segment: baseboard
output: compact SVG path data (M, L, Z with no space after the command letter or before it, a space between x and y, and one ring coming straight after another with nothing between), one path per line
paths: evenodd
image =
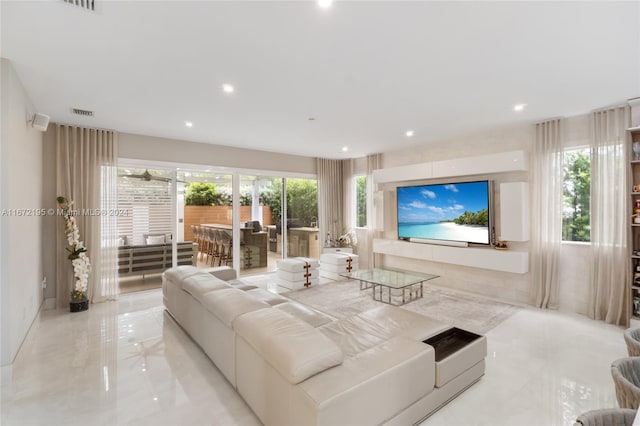
M43 310L51 310L56 309L56 298L46 298L44 299Z

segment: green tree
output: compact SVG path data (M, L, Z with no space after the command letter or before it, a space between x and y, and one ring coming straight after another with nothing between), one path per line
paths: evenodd
M459 225L477 225L488 226L489 221L488 218L488 209L484 209L474 213L473 212L465 211L462 215L455 219L453 219L453 222Z
M186 184L185 205L200 205L231 206L233 201L231 188L227 185L217 185L212 183L196 182ZM240 202L241 206L247 206L251 205L252 199L252 194L249 190L240 192Z
M193 182L186 185L185 205L192 205L203 206L214 205L216 200L219 196L213 183Z
M286 182L287 188L287 207L288 217L297 219L301 225L308 226L311 222L313 218L317 218L317 181L308 179L291 178L287 178ZM270 207L275 223L280 222L282 217L282 184L280 178L274 178L271 186L260 194L261 203Z
M563 189L562 237L566 241L590 241L590 171L591 171L589 151L585 149L565 152L563 170L564 174Z
M364 227L367 225L366 208L366 176L362 175L356 177L356 188L357 206L356 215L357 213L356 222L356 226L360 227Z

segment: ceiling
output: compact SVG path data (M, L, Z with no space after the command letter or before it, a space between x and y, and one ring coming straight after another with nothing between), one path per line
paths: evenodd
M329 9L320 9L314 1L97 1L97 12L89 12L60 1L1 1L1 55L11 61L38 111L51 116L52 121L112 129L131 133L327 158L355 157L426 144L488 128L583 113L640 95L640 8L638 2L468 2L336 1ZM93 110L95 117L71 115L71 108ZM230 95L221 90L222 84L232 84L236 90ZM523 112L514 112L513 106L527 103ZM404 135L409 129L416 131L411 139Z

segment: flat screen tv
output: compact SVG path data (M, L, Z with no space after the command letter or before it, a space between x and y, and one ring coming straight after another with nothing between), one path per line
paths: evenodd
M491 198L491 182L487 180L466 182L397 187L398 239L425 242L442 242L482 244L489 245L491 241L491 221L492 213Z

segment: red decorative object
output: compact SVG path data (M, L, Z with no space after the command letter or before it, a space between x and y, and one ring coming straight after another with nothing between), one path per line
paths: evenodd
M350 257L348 257L346 261L347 261L347 266L346 271L350 273L351 272L353 268L352 267L352 258Z
M311 277L310 268L311 266L309 262L305 262L304 268L305 270L305 275L304 273L305 281L304 286L308 288L311 284L310 280L308 279Z

